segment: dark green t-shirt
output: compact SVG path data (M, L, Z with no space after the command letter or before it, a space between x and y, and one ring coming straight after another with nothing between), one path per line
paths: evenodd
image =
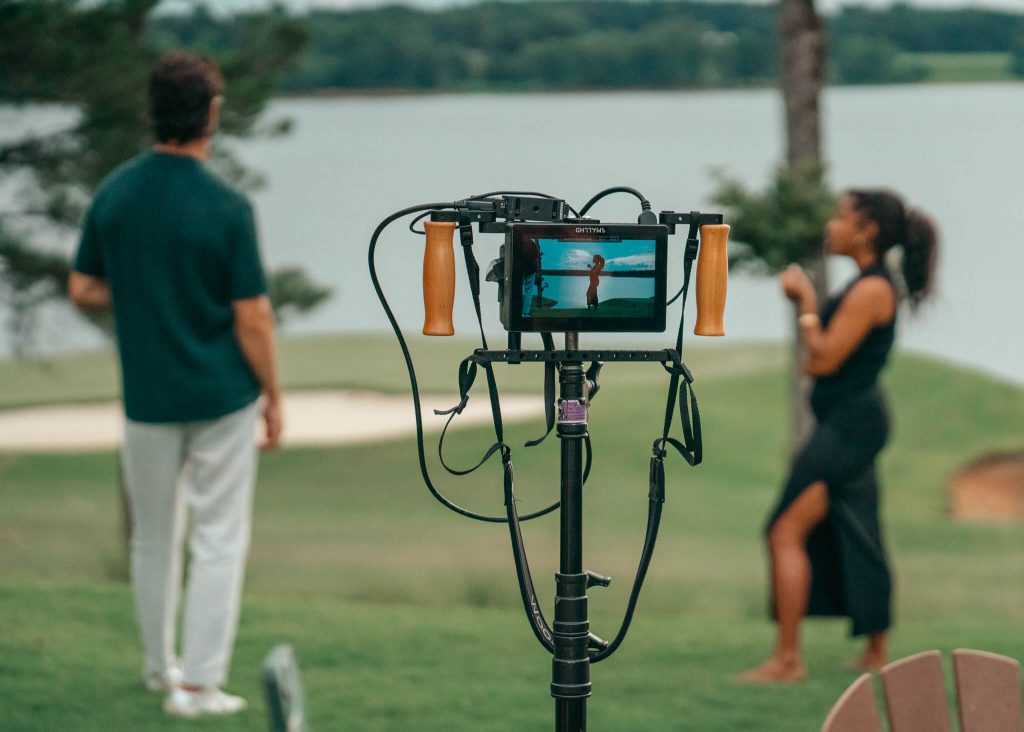
M121 362L125 411L129 419L144 422L182 422L217 418L247 405L259 396L259 386L235 339L232 301L265 294L267 285L260 259L252 210L245 197L216 178L195 158L148 151L119 167L102 184L87 214L74 268L81 273L104 279L111 288Z

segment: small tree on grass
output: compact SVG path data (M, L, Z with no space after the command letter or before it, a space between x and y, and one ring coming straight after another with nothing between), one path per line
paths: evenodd
M781 165L766 188L760 192L749 190L741 183L722 175L718 175L718 187L714 195L715 202L730 210L731 240L735 245L730 252L730 267L768 275L778 274L793 262L808 266L820 258L824 225L832 211L834 199L823 179L823 168L796 171Z
M824 180L823 168L816 166L809 169L778 168L773 179L762 192L748 190L742 183L720 176L714 201L727 209L732 230L731 239L736 245L730 253L730 267L766 275L777 275L793 262L810 270L817 289L823 290L822 242L824 226L831 214L835 199ZM806 398L810 380L799 370L802 353L795 310L792 322L793 343L792 364L792 418L791 449L796 449L807 435L812 424Z
M767 189L762 193L749 190L739 182L721 176L713 199L728 210L733 239L738 245L731 257L731 264L770 274L777 273L795 261L807 268L820 298L828 291L821 232L832 208L833 198L824 182L824 167L821 157L820 97L825 76L826 44L825 30L812 0L780 0L778 17L782 52L780 83L785 108L786 164L778 169ZM806 397L811 382L800 372L801 346L794 312L794 350L792 368L792 417L791 448L795 449L807 436L813 423Z
M269 295L278 324L283 323L295 316L311 311L328 299L332 292L330 288L319 286L310 279L302 269L291 267L277 269L272 275L268 283Z

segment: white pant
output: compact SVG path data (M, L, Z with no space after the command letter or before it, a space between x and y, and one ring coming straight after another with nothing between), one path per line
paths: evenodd
M162 672L175 661L176 618L182 578L182 554L187 505L191 519L190 559L184 618L183 667L185 684L221 684L225 681L237 626L245 563L250 537L252 496L256 470L255 422L258 407L254 404L215 420L172 424L141 423L127 420L123 456L124 475L132 511L131 572L144 652L146 673Z

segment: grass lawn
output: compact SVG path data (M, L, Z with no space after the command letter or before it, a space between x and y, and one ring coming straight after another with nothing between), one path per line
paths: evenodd
M1009 70L1010 54L997 52L995 53L902 53L896 63L914 67L923 66L927 71L926 81L941 83L1012 81L1020 81Z
M282 383L286 389L342 388L408 394L407 372L397 341L391 335L361 334L355 335L287 338L281 344L279 356ZM59 403L93 402L118 398L120 387L116 355L112 352L91 352L55 358L38 358L22 360L0 360L0 409ZM410 340L421 389L427 392L457 394L457 364L480 344L461 338L431 338L415 335ZM781 368L785 362L785 350L778 346L700 347L688 354L688 361L705 373L705 378L719 378L766 368ZM501 375L504 390L539 394L544 379L536 368L511 368ZM661 371L649 368L636 370L627 368L629 383L659 383ZM540 347L539 340L531 345L527 340L523 347ZM504 347L504 340L496 340L497 347ZM666 336L659 344L666 344L670 338Z
M292 449L266 456L261 464L249 576L230 688L250 697L254 708L238 718L189 725L166 719L137 682L139 658L129 589L122 583L114 454L0 455L0 730L264 729L265 719L258 679L259 659L277 641L294 644L301 664L316 730L509 731L551 729L550 664L522 617L506 530L446 513L421 487L411 439L388 444L330 449ZM630 635L619 653L594 668L589 728L594 732L816 730L833 701L856 675L842 667L859 649L840 621L810 621L805 635L811 680L791 688L747 688L730 680L736 672L760 660L770 647L773 629L765 616L764 560L758 532L782 477L786 418L786 382L781 348L745 346L694 350L692 361L704 419L706 463L695 470L672 461L662 535ZM1019 446L1024 432L1024 390L919 358L902 356L886 376L896 422L893 443L883 456L884 514L897 583L893 657L933 648L977 647L1024 659L1024 531L1021 526L953 523L945 514L944 479L954 468L982 451ZM655 366L608 365L591 417L596 459L585 502L585 565L615 578L611 588L590 590L592 628L605 638L615 634L643 539L650 441L659 433L664 374ZM344 385L401 390L401 373L374 369L371 357L389 344L371 339L310 339L285 348L286 379L294 386ZM515 451L517 490L524 511L543 505L557 494L558 450L553 437L540 448ZM550 620L557 553L557 518L548 517L526 525L526 539L542 605ZM500 469L493 465L466 480L439 480L457 502L490 512L501 512ZM420 344L425 357L424 382L434 390L451 391L455 355L469 349L464 343ZM490 442L485 430L458 433L450 442L452 462L465 465ZM514 389L540 390L539 366L508 367ZM88 388L63 387L70 399L103 396L101 368L96 366ZM539 423L511 429L512 445L537 435ZM0 378L0 403L17 403L16 388Z

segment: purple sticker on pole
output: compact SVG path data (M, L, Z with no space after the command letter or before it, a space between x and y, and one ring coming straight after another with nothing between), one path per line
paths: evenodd
M568 423L573 424L586 424L587 420L587 407L585 402L581 400L562 400L558 402L559 412L559 422L564 424Z

